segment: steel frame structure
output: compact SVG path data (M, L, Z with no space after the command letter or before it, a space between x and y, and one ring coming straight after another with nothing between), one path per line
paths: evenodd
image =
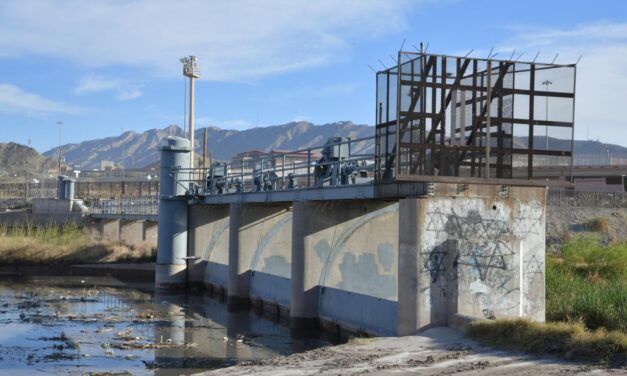
M438 181L462 183L467 182L528 182L534 179L534 166L547 164L572 166L576 64L568 65L472 58L399 51L397 65L377 73L376 134L376 181Z

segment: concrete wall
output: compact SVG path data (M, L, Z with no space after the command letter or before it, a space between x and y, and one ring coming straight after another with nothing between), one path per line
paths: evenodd
M139 221L119 220L119 241L124 244L136 246L143 244L144 240L144 226L143 221Z
M111 219L92 219L91 221L83 224L84 231L93 239L114 242L119 242L128 245L137 246L144 245L155 246L157 238L157 226L156 222L150 221L139 221Z
M258 299L284 307L288 310L290 305L291 277L291 266L292 216L291 205L255 206L247 205L242 212L239 235L240 271L245 273L250 269L250 279L249 294L251 298Z
M150 243L155 243L155 245L157 241L158 229L158 223L155 221L143 221L143 240Z
M247 303L249 297L258 298L280 305L289 306L290 302L291 238L292 231L291 224L291 204L231 204L229 214L230 218L229 247L229 278L228 293L229 303L234 304Z
M345 326L357 331L361 330L382 334L394 334L396 330L397 304L397 288L398 208L398 203L378 201L351 201L339 202L303 202L294 205L294 224L295 228L293 254L295 266L292 270L293 281L292 288L292 318L296 325L300 320L306 325L306 321L316 317Z
M58 214L63 213L70 213L72 210L73 200L62 200L54 198L34 198L32 204L33 213L54 213Z
M201 205L192 205L189 211L189 225L188 256L199 258L191 263L188 276L191 283L205 283L226 288L228 284L229 226L229 207L225 205L215 205L211 206Z
M338 325L352 330L384 335L406 335L434 326L463 326L469 319L484 318L527 317L540 321L544 320L545 188L437 184L428 196L391 201L375 200L311 201L266 204L190 205L188 255L200 258L188 270L189 281L227 287L230 304L246 304L251 300L272 303L290 310L290 324L295 328Z
M527 317L540 321L544 321L544 262L545 190L541 188L510 188L506 196L485 188L459 196L446 191L432 197L400 200L402 222L400 235L399 302L399 334L408 334L433 326L452 325L463 325L465 318L500 318Z

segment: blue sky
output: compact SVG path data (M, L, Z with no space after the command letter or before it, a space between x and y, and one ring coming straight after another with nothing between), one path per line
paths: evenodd
M540 50L539 61L550 61L559 52L558 63L573 63L583 54L577 76L576 139L590 138L627 145L627 1L589 1L391 0L369 1L365 0L171 1L149 0L69 1L0 1L0 142L31 143L42 152L58 144L58 121L63 121L62 144L115 135L128 130L140 131L182 123L184 82L179 58L193 53L199 57L203 77L197 84L197 127L210 126L237 129L279 124L301 119L320 124L343 120L373 124L375 79L367 64L380 69L379 58L389 67L404 38L406 49L422 41L429 42L429 52L460 55L474 48L472 56L485 57L493 46L501 57L509 57L513 48L530 60Z

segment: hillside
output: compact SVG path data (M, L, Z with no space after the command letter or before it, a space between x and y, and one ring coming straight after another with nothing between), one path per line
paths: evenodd
M57 167L57 160L54 158L48 158L40 154L34 149L28 146L23 145L11 142L12 143L0 143L0 176L17 174L19 176L37 176L42 172L50 170L55 170Z
M268 151L273 150L296 150L321 145L329 138L335 136L343 136L355 139L374 135L374 126L360 125L349 122L337 122L318 126L308 122L292 122L287 124L249 129L244 131L222 129L214 127L208 127L208 149L215 159L226 160L241 152L252 150ZM113 161L128 168L142 168L158 161L158 144L163 137L174 135L183 136L183 130L177 126L170 126L163 129L153 129L140 133L129 131L118 136L81 142L82 143L62 145L66 163L81 168L99 168L102 160ZM584 141L578 140L574 142L575 152L575 164L607 164L609 151L611 158L627 158L627 148L617 145L606 144L596 141ZM570 140L549 138L550 147L565 150L570 144ZM195 148L200 154L202 149L203 127L195 132ZM544 149L546 139L541 136L535 136L534 141L535 148ZM526 147L527 137L515 137L516 147ZM59 149L55 148L43 153L53 158L57 155ZM353 150L353 152L372 152L372 146L364 150Z

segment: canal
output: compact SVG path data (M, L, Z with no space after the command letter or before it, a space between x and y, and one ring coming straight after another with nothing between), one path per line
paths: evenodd
M225 303L216 298L201 294L163 294L153 292L152 283L124 282L111 277L89 277L29 276L15 277L1 276L0 284L0 374L22 375L57 374L76 375L91 374L174 375L189 374L236 364L243 361L255 361L329 345L334 342L333 338L291 336L288 326L263 317L252 311L229 311Z

